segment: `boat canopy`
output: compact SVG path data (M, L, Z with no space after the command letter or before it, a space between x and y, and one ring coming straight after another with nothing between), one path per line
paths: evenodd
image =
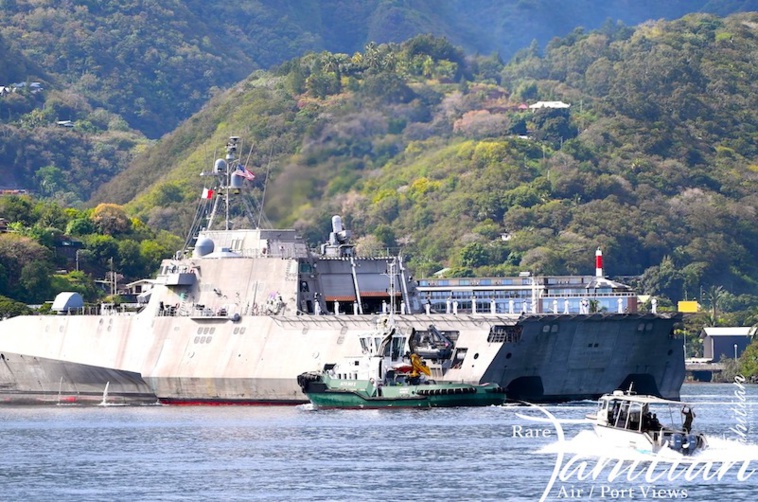
M622 391L614 391L614 393L605 395L600 398L600 400L610 401L613 400L626 401L635 403L646 404L675 405L682 405L683 403L678 401L668 400L654 396L629 394Z

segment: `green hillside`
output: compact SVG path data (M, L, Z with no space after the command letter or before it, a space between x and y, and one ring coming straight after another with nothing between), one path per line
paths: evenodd
M649 19L676 18L689 12L716 11L720 14L749 9L757 2L686 0L655 1L545 0L360 0L260 0L240 2L205 0L122 0L117 2L101 0L1 0L0 5L0 37L20 55L9 63L0 63L0 85L40 78L50 90L73 93L94 109L101 108L122 118L130 127L153 139L170 131L195 112L220 89L228 88L257 69L266 69L312 50L353 54L369 43L400 42L423 32L445 37L469 53L498 54L505 60L535 39L542 46L556 36L564 36L577 26L595 29L608 20L633 25ZM83 118L60 116L59 120Z
M721 18L696 14L677 21L649 23L637 29L614 26L598 32L579 31L550 43L544 53L524 49L508 66L491 57L465 58L462 50L434 37L417 37L402 44L372 45L355 57L323 52L296 59L271 72L258 72L215 100L99 192L96 200L124 203L151 226L178 232L187 228L203 181L195 175L210 164L228 135L240 135L252 148L252 166L261 188L269 161L273 167L267 187L266 211L275 224L300 228L314 245L327 235L330 215L339 213L359 236L363 247L401 248L418 274L425 275L448 265L456 275L499 275L527 269L538 273L591 272L595 248L604 249L608 274L641 277L641 290L673 299L696 298L713 287L724 287L733 305L749 305L756 294L758 232L755 228L758 120L751 111L755 89L758 13ZM572 105L567 109L523 110L518 105L559 100Z
M24 189L66 205L83 208L99 184L125 170L136 154L201 109L210 99L249 76L255 69L267 69L312 51L352 55L371 43L399 43L423 32L445 37L468 54L497 55L505 61L532 42L541 49L554 37L568 35L577 25L591 29L623 23L631 26L649 19L676 18L688 12L714 12L722 15L741 10L758 9L756 0L672 0L668 2L613 0L383 0L257 0L242 2L182 0L109 2L101 0L0 0L0 135L0 188Z

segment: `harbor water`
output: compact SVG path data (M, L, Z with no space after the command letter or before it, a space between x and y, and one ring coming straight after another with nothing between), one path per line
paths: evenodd
M315 410L307 405L284 407L176 407L158 406L126 407L0 407L0 486L3 501L53 500L58 501L371 501L429 500L440 501L650 500L753 501L758 487L758 472L758 387L738 384L684 384L681 399L692 404L696 414L694 429L707 434L711 448L690 459L653 460L638 452L618 452L599 442L583 416L595 409L595 403L589 401L540 407L518 406L416 410ZM560 425L546 421L551 414Z

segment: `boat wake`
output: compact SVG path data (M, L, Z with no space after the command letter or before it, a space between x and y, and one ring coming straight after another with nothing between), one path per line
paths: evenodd
M706 436L709 446L698 456L699 460L710 461L722 461L726 460L735 461L745 461L758 460L758 444L743 442L731 439L727 439L720 437L716 437Z
M555 454L560 453L589 458L608 458L629 461L650 461L654 460L684 463L721 462L740 462L758 460L758 444L747 443L718 437L706 436L708 448L697 452L692 455L685 455L667 448L663 448L657 453L647 450L640 450L632 447L616 446L610 445L593 431L581 431L574 437L551 443L537 451L542 454Z

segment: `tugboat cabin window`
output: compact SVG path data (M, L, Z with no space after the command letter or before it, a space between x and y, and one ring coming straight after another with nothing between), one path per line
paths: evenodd
M393 361L398 360L401 356L403 352L406 342L405 338L401 337L393 337L391 344L391 346L387 348L392 352L389 354L384 354L390 356Z

